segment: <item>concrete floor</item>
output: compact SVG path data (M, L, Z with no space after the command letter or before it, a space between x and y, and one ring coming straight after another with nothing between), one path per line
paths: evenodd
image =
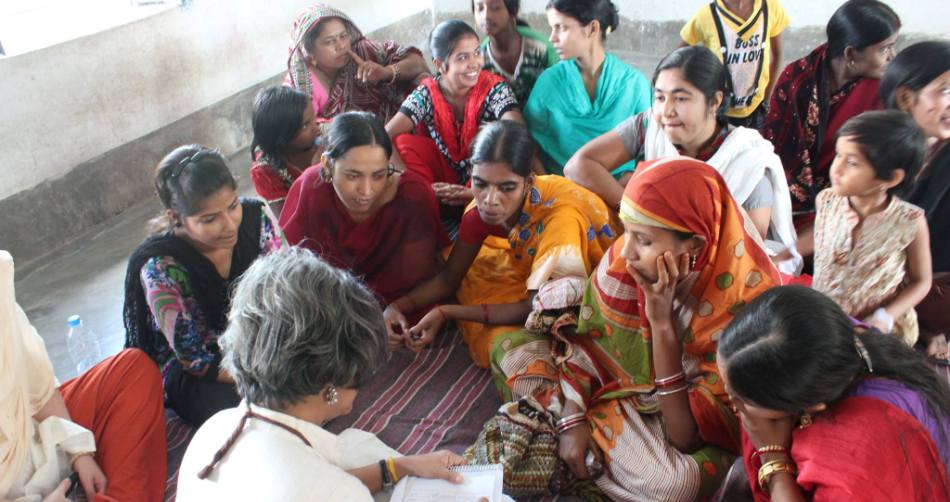
M76 376L76 370L66 348L67 318L78 313L98 338L105 356L121 351L124 341L124 329L122 315L124 296L124 277L129 255L145 236L146 222L159 213L160 204L156 196L139 204L86 232L73 242L36 262L17 256L16 283L18 301L39 333L44 338L58 378L63 381ZM230 156L229 163L238 180L241 195L253 196L253 188L248 177L249 159L247 149L243 149ZM617 56L637 68L650 79L660 56L626 51L616 51Z
M127 260L133 250L146 236L145 227L148 220L159 214L160 205L157 196L131 208L90 230L73 242L36 263L28 263L28 259L15 256L17 300L38 332L44 339L57 376L62 382L77 375L66 348L67 318L78 313L85 323L96 335L106 356L122 350L125 334L122 316L124 297L124 282ZM229 165L238 180L239 192L246 196L254 196L249 176L249 157L247 149L242 149L229 157Z

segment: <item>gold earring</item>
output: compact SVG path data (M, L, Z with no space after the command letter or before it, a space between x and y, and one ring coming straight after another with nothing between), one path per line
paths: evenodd
M336 404L339 400L339 394L337 389L333 385L329 385L324 392L323 397L326 403L332 406Z
M799 423L798 428L801 429L805 429L813 424L813 419L809 412L803 412L799 419Z

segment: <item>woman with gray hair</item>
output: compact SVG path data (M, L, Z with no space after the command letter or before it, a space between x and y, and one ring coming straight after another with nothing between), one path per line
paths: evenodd
M350 412L360 386L368 382L385 359L386 332L380 308L372 293L349 273L332 267L306 250L286 248L252 264L236 289L229 317L230 325L221 340L225 366L234 379L243 401L238 407L218 412L198 430L185 454L179 474L178 501L235 500L372 500L372 496L407 475L461 482L461 476L448 468L465 462L461 457L448 451L402 457L371 434L351 428L336 436L321 427L327 422Z

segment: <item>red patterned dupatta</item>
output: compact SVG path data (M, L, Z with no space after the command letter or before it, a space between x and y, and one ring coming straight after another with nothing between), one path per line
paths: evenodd
M442 93L438 81L432 78L427 78L421 83L429 89L432 101L435 126L449 152L452 162L457 165L470 156L470 147L481 125L480 117L489 93L497 84L505 81L502 77L487 71L481 71L475 86L470 90L466 99L463 121L460 126L450 105Z
M740 211L721 176L712 168L698 160L682 157L673 157L649 162L640 166L625 190L621 206L621 219L629 223L641 223L703 236L707 243L693 270L698 273L687 298L676 301L678 324L684 325L684 369L691 378L689 397L692 412L704 441L738 451L737 421L734 415L726 411L727 398L715 359L718 338L737 310L754 297L780 282L778 272L763 249L757 233ZM602 335L615 337L618 331L627 331L649 343L651 333L643 309L642 293L628 272L621 251L625 237L615 242L592 278L592 284L584 303L594 301L596 312L590 319L602 319L606 325L597 327ZM612 374L617 381L599 392L608 396L647 394L653 391L652 357L648 349L620 373L610 367L617 358L596 358L605 372ZM594 327L583 319L588 316L582 308L579 332ZM638 351L630 344L626 351L632 354Z
M326 4L315 4L299 14L292 27L288 61L288 72L284 83L313 97L315 85L320 85L313 75L305 56L304 41L307 34L318 27L321 22L333 18L341 20L349 32L353 51L363 59L385 66L398 63L411 54L422 54L416 47L398 45L393 41L379 42L366 38L346 14ZM386 82L366 85L356 80L357 64L351 60L339 72L332 88L327 90L328 99L323 109L314 108L317 117L332 118L341 113L354 110L367 111L378 115L385 123L398 111L401 104L412 87L410 83L390 85Z
M816 416L812 425L793 431L791 455L799 471L796 481L806 493L806 497L813 502L856 501L950 501L950 492L945 468L930 433L915 418L887 402L871 397L849 397L835 403L829 410ZM743 430L742 436L743 458L750 483L756 502L770 502L770 496L757 485L757 474L760 464L752 460L753 446Z
M808 55L788 65L779 77L770 104L770 110L762 130L763 136L774 144L785 168L791 194L796 228L810 225L814 218L814 199L821 190L830 186L829 171L835 148L834 141L837 130L849 119L865 111L884 108L878 93L879 80L871 78L862 78L849 82L836 92L831 92L828 84L830 79L826 45L821 45Z

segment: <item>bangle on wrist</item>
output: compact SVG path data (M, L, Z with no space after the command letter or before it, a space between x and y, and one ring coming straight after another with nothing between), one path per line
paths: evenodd
M759 486L764 492L768 493L771 490L769 484L775 473L784 472L791 474L793 476L797 474L797 470L795 464L785 461L779 460L775 460L766 463L759 468L757 477Z
M93 456L95 452L93 451L82 451L71 454L69 461L69 465L73 468L76 461L80 458L86 456Z
M756 449L752 454L751 457L753 461L761 457L761 455L768 453L787 453L787 450L784 446L776 444L770 445L765 445Z
M381 471L382 487L387 488L393 486L393 482L390 476L388 467L387 460L384 459L379 461L380 473Z
M563 422L559 422L557 426L557 432L561 434L571 429L587 424L586 415L578 418L571 420Z
M579 412L570 415L564 416L556 422L556 428L559 433L562 433L568 430L583 424L587 422L586 412Z
M654 380L655 387L658 389L665 389L678 386L685 381L685 374L682 370L676 374Z
M571 420L582 417L586 417L586 413L584 412L577 412L563 417L558 420L557 423L565 422L566 421Z
M386 459L386 463L389 473L389 475L393 484L398 483L399 479L400 479L396 471L395 460L393 457L389 457Z
M669 396L684 391L688 389L687 385L684 383L676 388L668 389L660 389L656 391L656 396Z

